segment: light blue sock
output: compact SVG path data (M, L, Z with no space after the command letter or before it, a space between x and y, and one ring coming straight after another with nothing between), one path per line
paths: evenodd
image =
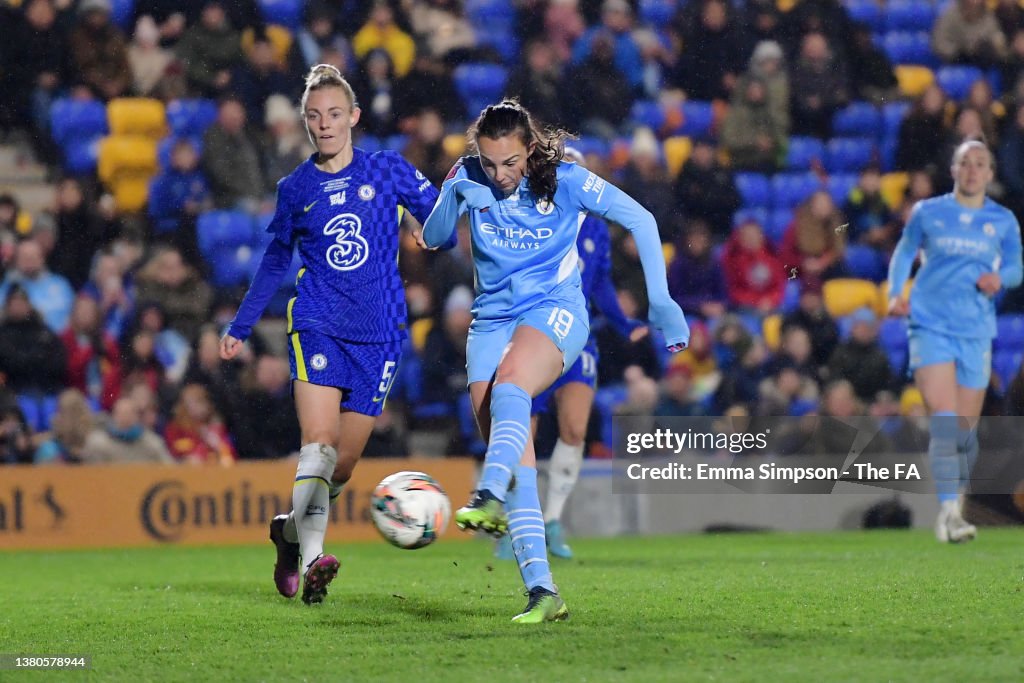
M930 419L930 436L928 452L932 474L935 482L937 496L940 503L957 499L957 493L960 477L960 462L957 450L957 416L950 412L935 412Z
M977 434L977 429L966 429L960 428L958 431L958 449L960 464L960 478L959 482L962 489L968 488L976 461L979 453L979 444Z
M555 588L550 570L547 553L544 520L541 512L537 484L537 468L520 465L516 467L516 479L514 488L509 491L506 504L509 520L509 535L512 541L512 546L524 583L528 590L539 586L555 592Z
M530 415L532 402L529 394L521 388L511 383L503 383L493 386L491 397L491 427L485 459L478 490L487 490L501 501L505 500L513 474L525 450L527 441L530 437Z

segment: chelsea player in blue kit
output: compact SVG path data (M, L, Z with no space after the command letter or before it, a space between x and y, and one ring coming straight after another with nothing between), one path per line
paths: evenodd
M952 193L919 202L914 208L889 265L890 314L909 315L909 365L930 415L929 459L940 505L935 534L940 542L966 542L976 537L976 527L963 519L957 488L967 484L978 450L976 429L990 377L992 340L996 332L995 296L1001 289L1020 285L1023 273L1020 228L1012 212L985 196L987 186L994 177L992 153L980 140L963 142L954 153L951 170L955 183ZM923 256L908 301L902 293L918 250Z
M439 194L429 181L398 154L390 151L368 154L352 146L351 131L361 115L353 91L334 66L317 65L308 74L301 107L307 131L318 151L278 183L276 212L268 229L274 235L234 320L221 342L221 356L227 360L237 355L291 263L296 245L303 265L296 282L296 295L288 304L288 332L293 388L302 441L292 495L293 511L271 521L271 538L278 550L274 576L279 593L290 598L297 594L301 556L304 603L321 603L340 566L336 557L323 551L329 508L350 478L393 383L406 329L406 298L397 266L400 222L404 206L422 222L429 214Z
M530 431L531 401L575 363L589 336L589 321L577 263L576 236L587 211L624 225L634 234L644 271L650 302L649 321L664 332L669 350L682 350L690 334L681 310L668 294L664 259L654 217L620 189L575 164L563 162L565 131L540 130L523 107L512 99L484 108L468 134L479 155L461 158L445 181L437 204L424 226L422 240L431 249L449 241L460 215L468 212L472 237L477 295L472 311L474 317L467 344L467 370L470 396L482 434L489 436L483 469L473 500L454 514L458 527L509 535L529 597L526 609L512 620L522 624L566 619L569 613L551 578L536 482L535 456Z

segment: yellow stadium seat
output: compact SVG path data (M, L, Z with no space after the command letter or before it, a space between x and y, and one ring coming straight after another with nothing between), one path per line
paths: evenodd
M681 136L675 136L666 139L663 144L663 149L667 167L672 177L676 177L692 152L692 142L689 137Z
M887 280L878 286L878 297L875 308L876 313L880 316L884 316L888 314L889 287ZM913 284L913 280L911 279L905 283L903 290L903 296L909 298Z
M111 135L117 136L126 135L138 135L150 137L156 139L162 138L167 132L165 106L160 100L149 98L117 98L110 101L107 106L107 116Z
M909 182L909 174L905 172L892 172L882 175L880 191L883 198L889 208L895 211L899 208L902 203L903 197Z
M141 175L135 176L127 175L119 178L111 184L111 190L118 212L136 212L144 209L148 199L148 192L151 175Z
M97 169L100 180L109 185L118 179L118 176L123 174L133 176L155 174L158 168L156 140L143 136L135 135L109 136L101 140L99 147Z
M445 155L453 158L457 158L462 156L465 152L466 146L465 136L462 134L448 134L443 140L442 145Z
M274 24L266 25L266 35L274 49L275 59L281 67L287 66L288 55L294 38L286 27ZM243 30L241 41L242 49L248 55L255 41L255 33L253 28Z
M670 243L663 243L662 245L663 253L666 265L670 264L673 260L676 253L676 249L674 244Z
M425 346L426 339L433 327L434 323L433 318L422 318L412 323L410 330L410 336L414 347L417 352L422 352Z
M782 316L779 314L773 314L764 318L762 325L762 335L766 344L771 351L777 351L780 345L781 338Z
M931 69L927 67L918 65L899 65L895 67L895 74L898 82L898 86L901 94L908 97L916 97L922 94L935 80L935 76Z
M878 301L878 287L872 281L850 278L840 278L825 281L823 289L824 304L829 314L834 318L843 317L863 307L874 309Z

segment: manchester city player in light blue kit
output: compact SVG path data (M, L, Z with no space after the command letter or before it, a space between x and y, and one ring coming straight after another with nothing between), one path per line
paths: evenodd
M369 154L352 146L351 131L361 115L353 92L336 67L321 64L309 71L301 110L316 153L278 183L276 211L268 230L274 234L246 295L220 346L223 359L235 357L289 268L296 245L303 264L296 283L297 294L288 304L288 335L294 395L302 442L292 496L293 511L272 520L270 534L278 552L274 576L279 593L290 598L298 592L300 556L304 575L302 600L307 603L321 603L340 566L336 557L322 551L330 503L337 498L360 457L393 382L403 340L407 334L404 290L397 266L400 222L404 206L422 222L427 218L439 194L429 181L398 154L388 151Z
M996 333L995 295L1002 289L1020 285L1023 273L1020 228L1012 212L987 197L986 190L994 175L992 154L982 142L973 140L962 143L954 153L951 170L955 183L952 193L919 202L914 208L892 258L889 271L890 314L909 315L909 364L931 417L929 455L940 507L935 530L939 542L966 542L976 537L976 528L963 518L957 487L966 485L978 451L976 429L991 371L991 342ZM902 293L918 250L923 255L908 302Z
M681 310L668 294L663 254L654 217L625 193L582 167L563 161L565 131L541 131L517 101L509 100L484 108L468 134L479 155L461 158L444 183L438 202L424 226L422 239L429 249L449 241L461 213L469 213L477 291L467 349L467 372L471 398L481 433L490 436L481 478L472 501L454 514L458 527L500 534L508 530L529 598L527 606L513 621L531 623L566 619L569 613L553 582L547 558L544 523L537 493L535 458L530 431L531 401L575 362L589 336L589 320L577 263L576 236L587 211L621 224L633 233L643 267L650 301L649 321L664 332L667 348L678 352L688 343L689 331Z

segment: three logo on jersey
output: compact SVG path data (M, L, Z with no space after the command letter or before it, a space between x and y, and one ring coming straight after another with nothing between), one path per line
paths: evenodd
M339 271L349 271L359 268L367 261L369 254L369 245L361 233L362 229L361 218L353 213L343 213L331 218L323 229L323 234L327 236L334 235L335 243L328 248L325 255L328 266ZM368 202L376 196L376 190L372 185L364 184L357 189L357 196L363 201ZM343 190L329 195L330 206L344 206L347 200L347 190ZM309 211L319 200L305 206L305 212ZM340 188L333 186L331 190Z

